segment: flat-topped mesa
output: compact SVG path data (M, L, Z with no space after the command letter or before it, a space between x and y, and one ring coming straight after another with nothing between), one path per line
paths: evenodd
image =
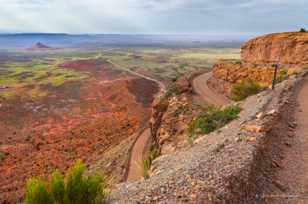
M279 64L279 72L278 74L282 76L287 74L290 75L299 71L303 68L308 67L308 32L290 32L288 33L277 33L266 35L250 40L242 45L241 52L241 61L228 61L224 60L216 63L213 68L213 77L208 81L208 85L217 91L222 93L230 97L233 85L242 82L243 80L250 79L255 81L262 86L271 86L274 72L272 64Z
M247 42L243 44L241 54L241 59L243 63L256 64L272 64L293 65L297 65L308 64L308 32L290 32L286 33L276 33L258 37Z

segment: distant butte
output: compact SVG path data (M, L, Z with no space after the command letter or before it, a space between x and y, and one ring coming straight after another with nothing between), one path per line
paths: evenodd
M40 42L35 43L32 47L28 48L31 50L43 50L50 49L52 48Z

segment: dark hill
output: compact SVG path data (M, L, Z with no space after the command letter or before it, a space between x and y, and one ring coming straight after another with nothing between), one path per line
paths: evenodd
M50 47L40 42L37 43L33 45L33 46L28 49L33 50L48 49L52 49Z

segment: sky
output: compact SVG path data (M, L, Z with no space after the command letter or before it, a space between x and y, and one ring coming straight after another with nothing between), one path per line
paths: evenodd
M145 34L194 34L198 35L209 34L222 34L226 35L249 34L259 34L263 33L298 30L302 27L308 28L308 0L0 0L0 32L34 32L87 34L96 33Z

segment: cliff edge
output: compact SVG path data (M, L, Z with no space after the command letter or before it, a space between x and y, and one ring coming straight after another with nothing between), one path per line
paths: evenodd
M209 81L209 86L218 91L230 97L231 97L231 90L234 85L248 79L255 81L264 87L270 86L272 84L274 72L273 64L278 66L278 77L282 79L288 76L298 73L302 69L308 67L308 32L292 32L288 33L277 33L266 35L250 40L242 45L241 52L241 61L221 61L215 64L213 68L213 76Z

